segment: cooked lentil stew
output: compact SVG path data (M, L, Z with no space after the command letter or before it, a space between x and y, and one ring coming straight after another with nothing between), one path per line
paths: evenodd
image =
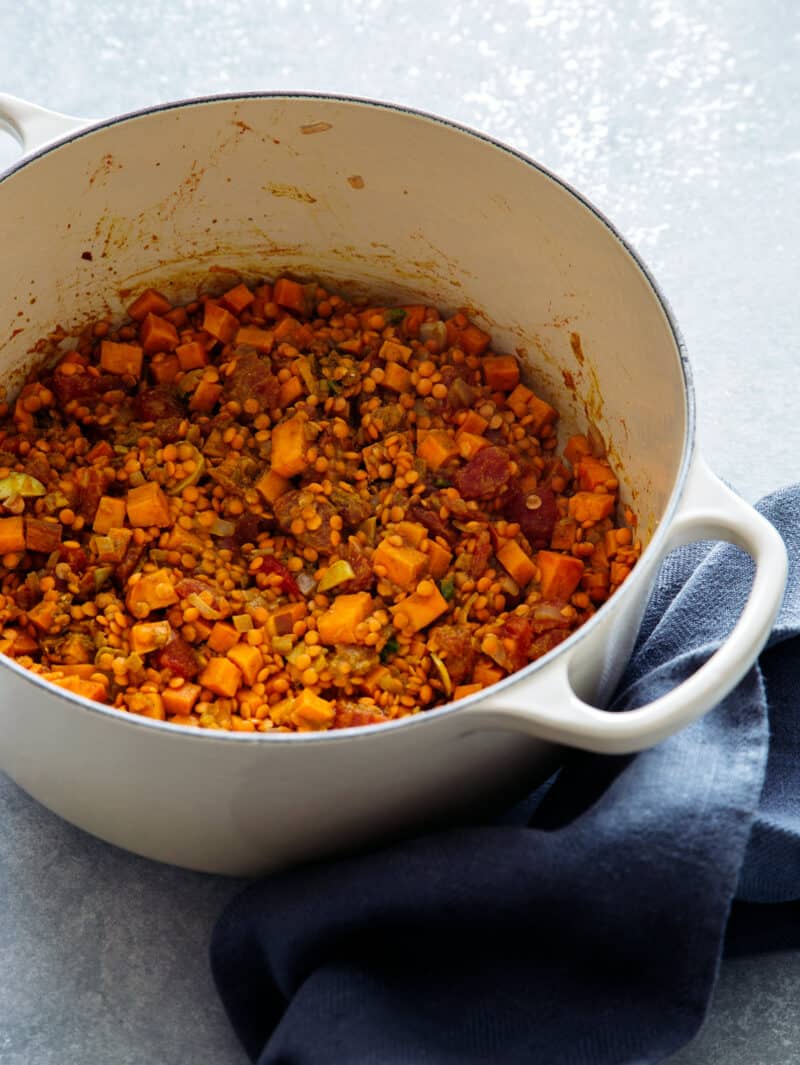
M492 351L490 336L461 313L445 318L432 306L356 306L316 285L284 278L177 306L152 288L137 297L121 327L100 320L84 328L74 349L25 384L12 406L0 405L0 651L65 689L134 714L182 725L242 731L329 729L384 722L467 696L507 676L554 648L596 611L628 574L641 552L631 511L619 512L618 483L597 432L572 436L559 456L555 410L521 381L517 357Z

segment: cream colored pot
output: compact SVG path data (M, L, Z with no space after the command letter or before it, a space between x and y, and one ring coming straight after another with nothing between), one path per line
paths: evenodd
M32 362L32 346L49 332L101 314L121 315L132 294L149 284L188 298L213 269L224 283L290 271L338 288L455 308L468 306L504 350L518 351L537 390L561 411L564 432L583 430L591 417L604 434L648 546L629 580L595 617L559 648L513 677L468 700L391 724L327 734L251 735L191 730L135 717L70 696L0 656L0 767L27 791L64 818L111 842L147 856L201 870L247 875L389 835L530 786L552 766L558 743L604 752L628 752L654 744L710 708L735 684L758 655L777 612L787 572L784 546L773 528L711 475L696 450L691 377L675 325L650 276L605 218L554 176L502 145L436 118L381 104L311 95L252 95L174 104L95 124L58 115L0 95L0 119L29 153L0 179L0 230L3 250L0 292L0 374L13 386ZM747 606L727 642L689 681L646 707L620 715L601 710L624 668L659 561L674 546L702 537L732 541L755 557L757 574Z

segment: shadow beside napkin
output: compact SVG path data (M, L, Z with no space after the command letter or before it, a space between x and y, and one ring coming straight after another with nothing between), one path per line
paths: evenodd
M800 629L800 541L793 517L800 509L800 487L772 494L758 507L782 532L790 554L789 589L768 649L734 692L707 716L653 749L628 758L573 754L544 796L509 812L500 824L453 829L356 857L314 865L256 883L230 905L216 927L212 944L212 969L229 1016L251 1058L263 1065L525 1065L640 1065L661 1060L692 1038L702 1021L717 972L732 898L776 902L800 897L800 715L793 713L800 684L800 655L793 640ZM692 545L667 559L614 703L618 710L640 705L674 686L710 654L730 628L749 590L753 564L731 546ZM769 949L782 940L781 908L773 921L751 920L741 907L732 925L738 950Z

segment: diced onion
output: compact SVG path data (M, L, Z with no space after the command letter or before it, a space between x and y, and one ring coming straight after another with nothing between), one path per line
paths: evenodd
M316 583L313 577L308 572L302 572L297 575L296 580L297 585L303 595L307 595L315 588Z
M209 531L211 535L222 537L232 536L235 531L235 524L222 518L216 518L210 526Z
M431 652L430 656L443 682L445 692L448 697L452 694L452 682L446 666L440 657L436 654Z
M222 614L207 603L196 593L192 593L187 598L187 602L192 606L196 608L201 616L207 620L217 620L221 618Z

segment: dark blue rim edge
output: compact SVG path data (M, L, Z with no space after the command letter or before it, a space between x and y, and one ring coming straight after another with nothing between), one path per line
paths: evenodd
M695 449L696 411L692 372L683 338L668 300L640 256L603 213L581 193L546 167L501 141L461 123L404 105L355 96L312 92L246 91L182 99L126 112L108 119L94 121L25 155L0 175L0 183L42 157L84 137L136 118L192 106L244 100L305 100L352 104L399 113L452 129L501 151L544 175L570 194L602 224L625 250L646 280L664 314L677 350L683 375L687 422L681 463L673 490L665 511L645 551L651 555L659 550L679 505ZM408 729L479 704L490 690L494 695L545 668L563 651L576 645L603 622L608 609L631 598L634 593L633 581L624 583L593 617L554 650L488 689L458 702L385 723L324 732L290 733L238 733L222 730L204 730L138 717L60 689L2 654L2 662L25 682L52 695L57 694L84 709L135 728L161 731L166 735L181 736L207 743L211 739L227 743L328 743L358 739L400 728Z

